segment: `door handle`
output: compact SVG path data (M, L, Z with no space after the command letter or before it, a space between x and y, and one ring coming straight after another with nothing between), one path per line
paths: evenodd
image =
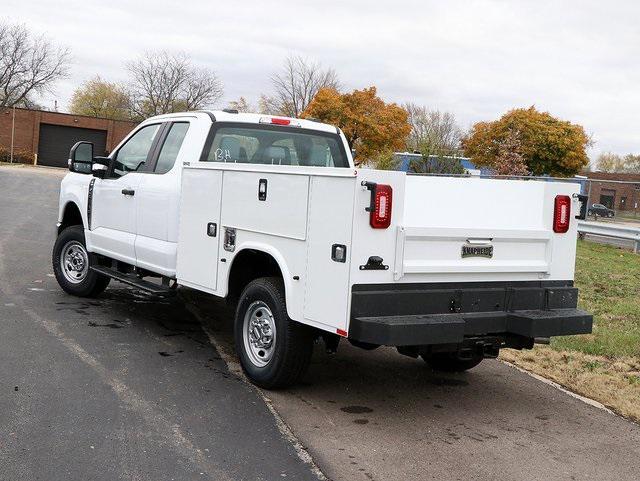
M267 197L267 179L261 179L259 180L258 193L258 197L259 201L265 201Z
M121 193L124 195L129 196L133 196L135 193L136 192L132 189L128 189L124 188L126 189L122 189Z

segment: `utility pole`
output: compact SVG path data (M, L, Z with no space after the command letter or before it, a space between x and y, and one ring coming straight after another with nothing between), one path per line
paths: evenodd
M10 163L13 163L14 144L15 130L15 104L12 109L12 123L11 140L10 159Z

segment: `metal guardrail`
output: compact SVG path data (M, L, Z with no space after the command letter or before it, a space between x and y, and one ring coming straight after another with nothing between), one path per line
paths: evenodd
M606 237L630 240L634 241L634 252L636 253L640 252L640 228L617 224L612 224L601 222L596 222L580 221L577 228L579 236L582 237L586 234L596 235Z

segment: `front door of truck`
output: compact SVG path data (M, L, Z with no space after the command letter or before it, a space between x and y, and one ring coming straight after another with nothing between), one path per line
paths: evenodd
M87 242L91 251L133 264L136 262L135 245L137 214L137 205L136 192L144 174L148 169L148 164L160 133L161 123L142 126L113 154L109 169L104 179L95 178L92 191L90 231L87 236Z

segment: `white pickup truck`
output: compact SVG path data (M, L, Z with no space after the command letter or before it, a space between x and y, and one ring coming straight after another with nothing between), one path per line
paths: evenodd
M321 338L334 351L341 337L360 347L396 346L399 353L422 358L435 369L459 371L471 368L487 357L496 357L501 347L528 348L552 336L591 333L593 316L577 308L577 289L573 287L577 215L584 212L576 183L409 176L402 172L355 169L346 139L338 128L315 121L222 111L159 115L143 122L106 158L94 157L92 143L80 142L71 149L68 174L61 184L57 238L52 255L54 273L63 290L77 296L98 296L112 278L158 294L170 294L178 284L224 298L236 306L235 333L237 353L248 378L267 389L293 384L309 365L314 341Z

